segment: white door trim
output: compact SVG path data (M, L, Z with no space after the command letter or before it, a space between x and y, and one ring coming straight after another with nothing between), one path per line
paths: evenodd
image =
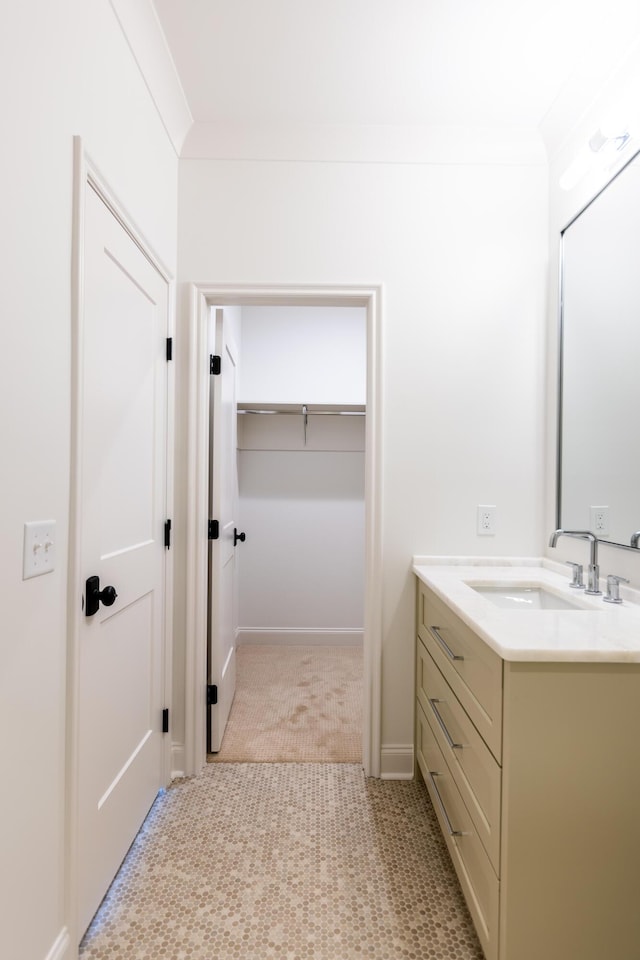
M380 777L381 732L382 578L382 310L383 286L189 284L189 350L187 452L187 488L189 492L187 510L185 748L185 767L188 774L196 774L206 762L205 722L207 565L208 479L208 399L209 381L207 339L208 310L210 306L243 305L359 306L366 308L367 328L367 399L365 477L365 568L363 765L366 776Z
M71 377L70 490L67 599L66 717L65 812L65 845L64 912L73 956L77 956L77 944L80 933L77 928L77 872L78 850L77 822L78 796L78 732L79 633L82 614L78 593L82 515L79 508L82 483L80 464L80 427L83 419L81 381L83 313L84 241L86 190L94 189L149 261L167 283L168 309L168 335L173 337L175 326L175 301L173 276L128 215L88 154L80 137L74 137L74 156L71 321ZM164 584L165 594L162 681L166 706L170 708L173 640L173 550L165 551ZM174 436L175 372L169 362L167 387L166 516L173 517ZM170 736L162 748L162 780L167 784L170 779Z

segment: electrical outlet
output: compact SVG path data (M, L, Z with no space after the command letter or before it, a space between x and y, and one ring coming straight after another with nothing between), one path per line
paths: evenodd
M495 535L496 529L496 513L497 509L495 505L478 505L477 510L477 535Z
M605 505L601 506L590 506L590 525L589 529L599 537L605 537L609 535L609 507Z

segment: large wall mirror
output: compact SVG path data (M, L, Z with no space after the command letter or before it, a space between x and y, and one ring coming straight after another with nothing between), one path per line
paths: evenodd
M629 546L631 535L640 529L640 433L636 419L640 414L640 153L635 156L608 185L562 232L561 329L557 526L574 530L592 530L603 541Z

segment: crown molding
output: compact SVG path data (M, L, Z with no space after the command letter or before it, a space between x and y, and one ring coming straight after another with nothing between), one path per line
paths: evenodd
M164 127L177 155L180 156L186 135L193 123L193 118L172 57L154 7L151 0L109 0L111 6L120 26Z

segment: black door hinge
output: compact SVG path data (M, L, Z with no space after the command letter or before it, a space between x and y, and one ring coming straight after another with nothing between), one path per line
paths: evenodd
M219 520L208 520L208 540L215 540L219 539Z
M221 371L221 357L218 355L210 355L210 375L220 375Z
M171 519L166 519L164 527L164 545L166 549L170 549L171 543L171 531L172 523Z
M166 340L166 358L167 362L172 361L173 357L172 352L173 338L169 337Z
M217 685L213 685L209 684L211 685L207 685L207 706L212 706L218 704L218 690Z
M169 709L165 707L162 711L162 733L169 733Z

